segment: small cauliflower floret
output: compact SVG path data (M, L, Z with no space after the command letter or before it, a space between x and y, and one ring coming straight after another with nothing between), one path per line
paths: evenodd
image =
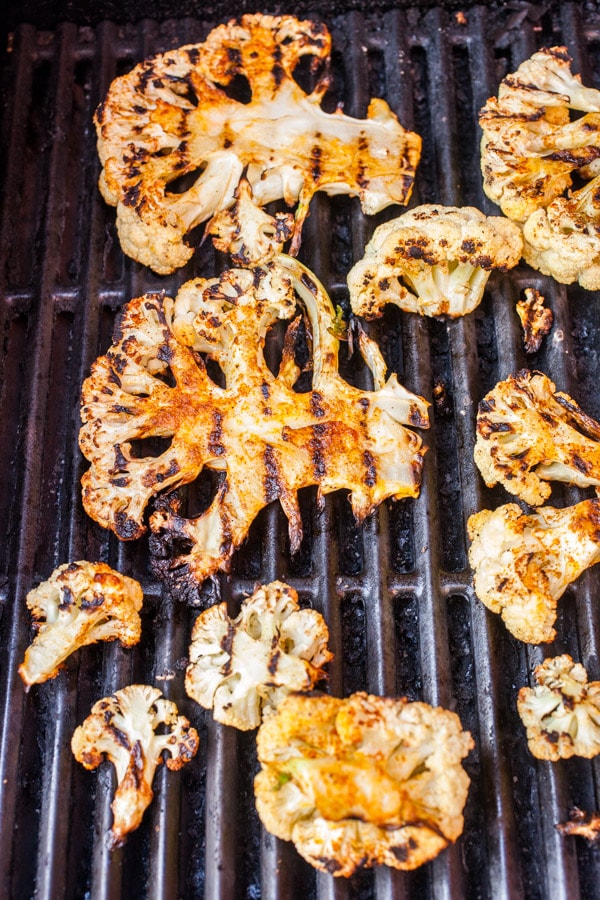
M327 648L328 630L322 616L314 610L299 608L297 593L290 587L280 582L273 582L258 589L243 602L239 615L233 620L228 616L225 602L201 613L194 625L185 685L188 695L206 709L212 709L215 720L242 730L251 730L260 724L263 713L274 710L289 692L310 690L316 681L325 676L322 667L333 657Z
M566 198L562 197L556 199L544 210L538 210L529 217L523 227L524 243L523 257L532 267L562 283L569 284L577 281L586 290L600 290L600 176L596 176L582 188Z
M555 761L576 756L591 758L600 753L600 682L588 682L587 672L581 664L576 664L567 653L557 657L547 659L534 670L535 684L534 688L523 687L519 692L517 704L519 714L527 730L528 745L532 754L540 759Z
M26 603L31 612L37 632L32 644L27 648L19 673L27 686L45 681L56 676L62 663L80 647L100 641L120 640L123 646L132 646L139 642L141 633L141 620L139 614L143 601L143 592L138 582L113 570L105 564L80 561L59 566L46 581L28 593Z
M505 504L494 511L484 510L471 516L468 522L468 533L472 542L469 552L469 560L474 572L474 585L477 596L493 612L500 613L507 627L517 639L530 643L539 643L552 640L556 633L554 627L557 603L568 586L588 568L600 561L600 500L586 500L568 509L541 508L533 515L525 515L517 504Z
M571 60L564 46L540 50L502 81L497 97L490 98L479 114L482 131L481 160L485 194L500 205L504 214L515 221L524 222L534 211L545 207L564 192L571 184L571 172L592 165L600 156L600 91L582 87L580 77L571 73ZM570 109L588 113L575 121L570 121Z
M275 714L264 719L257 736L258 758L262 767L255 779L256 804L262 823L269 832L284 840L292 840L300 854L312 865L335 876L351 876L358 867L383 864L399 869L413 869L433 858L463 832L463 813L470 781L460 763L474 745L469 733L463 731L455 713L423 703L357 693L343 700L314 693L310 695L292 694L282 701Z
M367 246L364 257L352 268L348 276L351 305L355 313L370 318L380 315L385 304L392 303L407 311L429 316L444 315L455 317L471 312L481 301L487 281L493 269L507 270L514 267L521 257L522 239L518 226L503 217L487 217L474 207L457 208L434 205L423 205L379 226Z
M574 400L565 393L557 392L554 383L542 373L521 370L495 386L480 403L477 418L477 436L474 453L476 463L488 488L500 482L507 491L533 506L541 505L551 493L550 481L559 481L583 487L600 487L600 424L584 413Z
M151 686L133 684L95 703L88 718L75 730L71 744L74 757L89 770L96 769L105 758L114 764L118 783L112 804L113 820L111 835L113 847L122 846L128 834L139 826L145 811L153 798L152 783L156 769L164 760L170 770L179 770L195 756L199 741L197 733L184 716L180 716L174 703L162 697L161 691Z
M566 836L572 835L584 837L591 845L600 842L600 814L597 812L587 812L575 806L570 811L568 821L556 824L555 828L561 835Z
M544 296L534 288L526 288L524 292L525 298L517 302L516 310L522 325L524 334L524 345L526 353L533 353L539 350L544 336L549 333L553 322L553 315L552 310L544 306Z

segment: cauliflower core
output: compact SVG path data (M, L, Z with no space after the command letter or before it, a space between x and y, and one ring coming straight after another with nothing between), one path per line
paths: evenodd
M301 228L314 192L359 196L364 213L373 214L392 203L408 203L422 144L418 136L403 129L385 101L375 99L369 104L366 120L356 120L341 113L327 114L320 106L330 81L326 71L332 41L324 24L287 16L245 15L213 30L204 43L181 47L140 63L128 74L114 80L95 117L102 172L99 186L106 201L117 208L117 228L124 253L164 275L185 264L194 251L183 239L193 227L214 218L207 230L234 253L234 262L258 264L280 250L283 242L292 236L291 254L299 249ZM321 64L324 72L308 95L293 78L294 70L303 56L311 56L314 72ZM281 198L289 205L299 203L294 221L286 215L268 217L260 207ZM181 193L168 185L187 174L196 181ZM250 95L235 100L235 89L241 82Z
M493 511L484 510L470 517L467 531L472 542L469 552L469 560L474 572L474 585L477 596L493 612L500 613L507 627L516 638L529 643L552 641L556 634L554 627L557 603L567 587L589 567L600 561L600 500L587 500L567 509L541 508L533 515L525 515L517 504L508 504Z
M477 436L474 453L475 459L488 488L500 483L511 493L533 506L541 505L551 493L550 480L584 486L600 487L600 424L585 414L571 397L556 390L554 383L542 373L522 370L497 384L480 403L477 418Z
M152 783L156 768L163 762L163 754L167 753L166 764L170 770L179 770L195 756L198 746L198 734L185 717L179 715L176 705L163 697L159 690L150 686L133 684L95 703L88 718L75 731L71 743L72 751L76 759L90 770L97 768L105 758L114 764L118 782L111 808L113 813L112 842L115 847L123 844L128 834L139 826L145 811L153 798Z
M503 217L488 217L473 207L458 208L424 204L376 228L363 257L352 269L348 276L351 305L354 313L371 318L380 315L385 303L394 303L403 310L429 316L444 315L455 317L471 312L481 301L487 281L493 269L507 270L518 264L522 249L522 238L518 226Z
M205 468L221 473L216 495L206 511L193 519L181 516L177 498L165 498L151 518L156 569L163 577L176 579L181 592L226 567L260 509L279 498L288 519L292 553L298 549L303 533L296 492L303 487L318 484L321 495L346 487L357 520L363 520L384 498L418 496L423 458L421 439L401 423L428 427L427 403L398 384L395 373L384 381L385 364L374 342L361 342L369 365L373 368L377 390L363 391L349 385L338 374L338 340L333 334L336 317L328 296L309 271L291 257L279 257L277 261L255 270L228 270L218 278L192 280L181 288L176 301L150 293L127 304L115 332L115 344L94 365L82 391L81 449L93 466L82 478L84 507L90 516L125 540L142 535L145 506L154 494L195 480ZM294 360L294 343L301 320L294 317L298 300L303 305L312 351L312 386L305 394L293 390L300 371ZM269 369L263 354L266 332L279 319L291 319L277 376ZM155 457L136 456L132 441L152 436L170 440L170 445ZM218 364L226 384L223 388L209 377L205 357Z
M490 98L480 113L480 122L483 132L481 159L485 194L500 205L504 215L523 223L534 211L546 207L571 185L571 173L593 164L600 156L600 92L582 86L580 77L571 73L571 60L564 46L540 50L502 81L496 98ZM575 121L570 121L570 109L588 113Z
M460 763L474 745L470 733L462 731L457 714L421 703L357 693L343 700L323 695L292 694L282 701L275 714L265 719L257 734L258 757L262 767L255 779L256 804L262 823L269 832L284 840L292 840L300 854L312 865L335 876L350 876L360 866L383 864L399 869L413 869L434 857L463 832L463 813L470 781Z
M143 592L138 582L113 570L106 564L81 561L60 565L46 581L28 593L26 603L31 612L37 632L32 644L27 648L24 660L18 671L27 687L55 677L62 663L79 647L97 642L119 639L123 646L132 646L139 642L141 634L141 620L139 614L143 601Z
M186 693L204 708L212 709L215 720L242 730L251 730L260 724L263 712L273 711L289 692L309 690L324 674L322 668L333 657L327 647L329 633L323 617L315 610L299 608L297 593L290 587L280 582L273 582L258 589L243 602L239 615L233 620L228 616L225 602L200 613L194 625L189 653L190 662L186 674Z
M586 670L581 664L575 664L568 653L554 658L548 658L534 670L536 684L533 689L526 687L520 689L517 704L519 714L527 730L528 745L532 754L540 759L555 761L576 756L591 758L600 753L600 682L588 682Z

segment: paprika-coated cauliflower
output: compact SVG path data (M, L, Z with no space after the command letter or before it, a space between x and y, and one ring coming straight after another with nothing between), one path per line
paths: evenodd
M572 835L584 837L591 844L596 844L600 839L600 814L597 812L586 811L575 806L570 809L568 820L555 825L556 830L563 836L567 836Z
M192 519L181 516L177 497L161 498L150 521L155 567L160 576L176 582L180 597L221 568L225 570L261 508L278 498L288 518L291 549L296 553L303 534L297 494L302 487L318 485L320 495L346 488L357 520L362 521L384 498L418 496L423 458L421 439L401 423L428 427L427 402L401 387L394 373L384 380L385 363L372 341L366 362L376 370L376 391L363 391L348 384L338 373L338 340L334 334L337 318L327 294L312 274L296 260L284 256L258 270L228 270L217 278L192 280L181 288L176 301L151 293L128 303L116 328L114 346L92 366L92 375L83 383L80 446L92 465L82 478L84 507L90 516L123 539L138 538L144 531L144 510L152 495L195 480L205 467L221 474L216 495L206 511ZM297 303L302 307L312 349L312 385L306 393L293 390L300 371L294 360L294 342L298 330ZM291 320L278 373L274 375L265 361L263 349L267 331L278 320ZM136 457L132 441L152 436L170 438L170 446L157 456ZM207 373L204 355L219 365L226 387L218 386Z
M600 157L600 91L583 87L579 76L571 74L571 60L565 47L554 47L536 52L500 84L498 96L490 98L479 114L482 130L481 159L485 194L500 205L504 215L522 223L536 210L544 208L572 184L571 173L588 166ZM588 113L575 121L570 121L570 108Z
M596 176L579 190L566 197L556 198L546 209L535 211L524 224L524 258L534 268L562 283L568 284L578 281L583 288L590 290L600 290L600 176Z
M291 253L295 256L311 198L315 192L359 196L364 213L373 214L393 203L408 203L422 144L418 135L404 130L384 100L372 99L364 121L341 113L327 114L320 105L330 83L327 68L331 46L329 31L321 22L248 14L215 28L203 43L181 47L146 60L113 82L95 117L102 172L99 186L106 201L117 208L117 228L124 253L164 275L187 263L194 250L183 240L192 228L217 216L212 228L224 243L232 217L239 233L231 235L235 262L258 264L280 250L283 242L292 236ZM263 206L279 199L298 206L292 227L284 215L271 217L273 236L266 235ZM303 56L311 57L313 74L322 66L323 72L308 95L293 78L294 69ZM182 175L197 176L191 187L181 192L168 186ZM245 208L234 208L238 186L247 185ZM235 98L235 90L241 81L251 96ZM231 207L231 214L225 222L219 215ZM262 239L257 246L257 233L262 230Z
M151 686L135 684L130 685L95 703L90 714L74 732L71 745L75 758L89 770L96 769L105 758L114 764L118 783L111 807L113 814L111 841L115 847L123 844L128 834L139 826L145 811L153 798L152 783L157 766L164 761L170 770L179 770L195 756L198 746L198 734L185 717L179 715L175 703L162 697L161 691Z
M367 245L364 256L349 272L348 281L351 304L354 313L371 318L380 315L385 303L393 303L403 310L429 316L445 315L455 317L469 313L481 302L486 284L493 269L507 270L516 266L521 256L522 238L518 226L503 217L487 217L474 207L455 208L436 205L421 205L378 227Z
M600 500L585 500L565 510L545 506L528 516L515 504L507 504L493 511L483 510L469 517L468 532L472 542L469 552L469 560L474 572L474 585L477 596L493 612L500 613L508 629L517 639L530 643L539 643L552 640L556 634L554 627L557 603L567 587L589 567L600 561Z
M541 505L551 493L550 481L560 481L581 486L600 486L600 425L583 412L574 400L565 393L557 392L554 383L544 374L524 369L497 384L479 404L477 419L477 436L474 453L476 463L488 488L500 482L507 491L534 506Z
M434 857L461 834L469 780L460 763L474 745L470 734L463 731L455 713L423 703L357 693L343 700L315 693L289 695L280 705L275 714L264 719L257 736L257 752L262 768L255 779L255 794L258 813L265 828L280 839L293 841L299 853L312 865L335 876L350 876L360 866L383 864L399 869L413 869Z
M32 643L27 649L19 673L27 687L55 677L66 658L80 647L100 641L120 640L122 646L132 646L139 642L141 634L141 620L139 614L143 601L143 592L138 582L113 570L107 564L79 561L61 565L51 574L50 578L28 593L26 603L31 612L37 633Z
M517 704L519 714L526 728L529 749L534 756L540 759L555 761L576 756L591 758L600 753L600 682L588 682L587 672L581 664L576 664L567 653L553 658L548 658L534 670L535 684L533 688L523 687L519 692Z
M292 691L310 690L316 681L324 677L323 666L333 658L327 647L329 633L323 617L313 609L300 609L296 591L281 582L276 581L256 589L252 596L243 601L239 615L233 620L228 615L225 603L211 607L199 615L194 624L185 684L187 694L204 708L212 709L215 720L242 730L249 730L259 726L264 712L271 711Z

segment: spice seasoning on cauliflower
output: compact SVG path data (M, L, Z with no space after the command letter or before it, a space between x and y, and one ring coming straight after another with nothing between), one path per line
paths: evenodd
M111 840L113 848L122 845L128 834L139 826L145 811L153 798L152 783L157 766L164 761L170 770L179 770L195 756L199 741L197 733L184 716L179 715L175 703L162 697L161 691L151 686L134 684L126 687L95 703L89 716L74 732L71 744L74 757L88 769L96 769L105 758L114 764L118 782L111 808L113 813Z
M221 474L216 496L206 511L194 519L180 516L177 497L162 499L150 521L155 570L169 583L176 582L178 595L197 594L198 583L227 566L261 508L279 498L288 519L292 553L299 548L303 529L296 493L305 486L318 485L320 495L346 488L358 522L385 499L419 495L424 450L419 436L403 424L428 428L427 402L400 386L394 373L384 381L385 362L372 341L366 359L378 379L376 391L362 391L343 380L338 371L338 340L333 333L337 318L330 300L314 276L297 261L285 256L257 270L227 270L218 278L193 280L182 287L175 301L153 293L129 302L115 330L115 344L93 365L91 376L83 383L80 446L92 465L82 478L84 507L90 516L125 540L139 537L144 531L143 513L152 495L195 480L205 467ZM294 361L293 344L298 325L296 303L302 304L312 350L312 385L307 393L293 390L299 371ZM273 375L262 352L267 331L278 319L291 320L280 371ZM170 446L156 457L136 458L131 445L135 438L170 437ZM204 355L220 365L226 387L218 386L207 374Z
M565 47L554 47L536 52L500 84L497 98L490 98L479 114L482 131L481 160L485 194L500 205L504 215L522 223L536 210L546 207L572 184L571 173L594 163L600 156L600 91L582 86L580 77L571 73L571 60ZM570 120L570 109L588 113L575 121Z
M535 686L520 688L517 704L519 714L526 728L529 749L536 758L553 761L579 756L591 759L600 753L600 682L588 682L587 672L581 664L576 664L567 653L557 657L547 659L534 670Z
M323 617L313 609L300 609L296 591L287 585L276 581L259 588L243 602L238 616L234 620L228 616L225 602L201 612L194 625L185 684L188 695L206 709L212 709L215 720L242 730L257 728L265 711L273 711L290 692L310 690L317 681L324 677L323 666L333 658L327 647L329 633Z
M533 514L527 515L515 504L504 505L494 511L484 510L471 516L468 522L469 537L472 542L469 552L469 560L474 572L475 595L493 612L500 613L508 629L517 639L530 643L540 643L552 640L556 634L554 627L557 603L568 586L588 568L600 561L600 500L586 500L566 510L543 506Z
M255 794L258 813L265 828L280 839L293 841L299 853L312 865L335 876L350 876L358 867L383 864L399 869L413 869L433 858L463 832L463 814L470 780L460 763L474 745L470 734L463 731L455 713L423 703L357 693L342 700L324 695L292 694L282 701L275 714L266 718L257 733L257 751L262 768L255 779Z
M551 494L551 486L546 482L554 480L581 486L600 486L600 425L580 409L576 402L565 393L557 392L554 383L544 374L524 369L497 384L480 403L477 418L477 436L474 453L476 463L488 488L500 482L507 491L533 506L541 505Z
M52 574L49 579L28 593L26 603L31 612L37 633L32 643L27 649L19 673L27 687L55 677L64 661L80 647L100 641L120 640L122 646L132 646L139 642L141 634L141 620L139 614L143 601L143 592L138 582L113 570L107 564L79 561L60 565Z
M518 264L522 249L522 239L519 227L503 217L488 217L473 207L456 208L437 205L422 205L376 228L363 257L351 270L348 277L351 305L355 313L370 318L380 315L385 303L393 303L403 310L429 316L446 315L454 318L469 313L481 302L486 284L493 269L507 270Z
M117 207L117 227L123 251L160 274L167 274L188 262L194 251L183 239L194 227L215 217L209 229L244 264L257 264L280 250L290 235L292 256L299 250L301 229L314 192L358 196L364 212L371 215L393 203L408 203L422 144L419 136L403 129L385 101L373 98L363 121L341 113L327 114L320 106L330 82L327 68L332 41L326 26L316 21L248 14L214 29L203 43L181 47L147 60L113 82L95 117L101 165L100 189L106 202ZM293 77L295 67L303 56L310 56L315 72L321 65L323 72L308 95ZM295 220L269 215L272 233L268 233L263 206L281 198L290 206L298 203ZM168 188L177 178L198 173L193 185L181 193ZM247 102L235 99L232 87L243 78L251 94Z
M553 321L553 315L552 310L544 306L544 296L534 288L526 288L524 292L525 298L517 302L516 309L524 331L524 345L526 353L536 353L540 348L543 337L550 332Z
M583 837L591 844L597 843L600 839L600 814L597 812L590 812L582 810L575 805L570 811L568 820L555 825L556 830L563 836L569 836L571 835Z

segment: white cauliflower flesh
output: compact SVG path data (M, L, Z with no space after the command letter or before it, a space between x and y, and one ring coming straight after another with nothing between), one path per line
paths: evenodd
M454 318L469 313L480 303L492 269L506 270L514 267L521 257L522 239L518 226L503 217L487 217L474 207L455 208L436 205L422 205L378 227L367 245L364 256L349 272L348 281L351 304L354 313L370 318L380 315L385 304L393 303L403 310L429 316L446 315Z
M100 641L120 640L123 646L132 646L139 642L141 634L141 621L139 613L143 602L143 592L138 582L113 570L107 564L80 561L61 565L52 574L49 579L28 593L26 601L38 633L27 649L19 673L27 687L55 677L64 661L80 647Z
M483 132L481 159L485 194L500 205L504 214L515 221L524 222L534 211L545 207L572 185L571 172L588 166L600 157L600 91L582 86L580 77L571 73L571 60L565 47L554 47L538 51L501 82L497 97L490 98L480 113L480 122ZM571 122L570 110L584 111L586 115Z
M590 290L600 290L600 176L596 176L583 187L569 196L556 198L547 208L533 212L524 225L524 258L534 268L562 283L569 284L577 281L584 288Z
M81 450L93 465L82 479L84 507L90 516L123 539L137 538L144 532L144 509L153 495L197 479L205 466L222 474L218 490L208 509L194 519L180 516L177 497L161 498L150 521L155 568L162 577L178 580L178 593L197 589L198 582L226 567L260 509L278 498L288 518L292 553L299 548L303 528L296 493L305 486L318 485L321 494L347 488L356 518L360 521L385 499L418 496L423 458L422 441L406 424L428 427L428 403L399 385L395 374L383 380L381 354L371 349L370 364L378 369L379 389L365 392L348 384L338 373L337 317L327 294L311 273L297 261L283 256L256 270L227 270L218 278L192 280L181 288L175 301L151 293L128 303L117 326L113 347L94 364L82 390ZM306 393L293 390L299 371L294 361L294 342L298 327L297 304L304 316L312 352L312 386ZM274 376L262 353L266 333L278 319L290 321L279 372ZM156 457L135 456L132 441L152 436L171 439L169 447ZM204 355L219 364L226 386L218 386L207 373Z
M189 653L190 663L186 672L186 693L204 708L212 709L215 720L242 730L248 730L258 727L264 713L273 711L290 692L311 690L316 681L324 677L323 666L333 658L327 647L329 633L323 617L313 609L300 609L296 591L282 582L273 582L259 588L243 602L239 615L234 620L228 616L225 602L201 612L194 625Z
M174 703L162 697L161 691L151 686L135 684L126 687L95 703L89 716L74 732L71 745L75 758L89 770L97 768L104 759L111 761L116 769L117 787L111 807L113 814L111 841L114 847L122 845L128 834L139 826L145 811L153 798L152 783L157 766L164 761L170 770L179 770L194 757L198 748L198 734L185 717L180 715Z
M470 781L460 762L474 745L470 734L463 731L455 713L423 703L357 693L343 700L314 693L310 695L293 694L284 699L274 715L265 718L257 734L258 757L262 767L255 779L255 795L258 812L265 829L279 838L293 841L299 853L312 865L335 876L351 876L358 867L382 864L399 869L413 869L433 858L463 832L463 811Z
M233 252L234 262L258 264L280 250L283 242L292 237L291 254L298 252L302 225L314 192L359 196L364 213L373 214L393 203L406 204L410 196L421 147L420 137L403 129L387 104L378 98L370 102L365 121L323 111L320 104L329 85L327 66L332 41L325 25L288 16L246 15L214 29L204 43L185 46L146 60L112 84L95 117L102 172L99 185L106 202L117 207L117 228L124 252L163 275L185 264L194 251L183 239L192 228L216 216L208 230ZM300 58L308 55L325 73L308 95L292 77ZM298 203L295 220L268 216L260 208L282 198L288 206ZM168 190L172 181L187 174L196 180L186 191ZM237 101L233 90L241 78L251 94Z
M553 321L553 314L551 309L545 307L543 294L533 288L526 288L524 292L524 299L517 302L516 310L522 325L524 334L524 345L526 353L535 353L540 349L543 337L550 332Z
M556 634L554 627L557 603L568 586L588 568L600 561L600 500L586 500L566 509L542 508L528 516L515 504L507 504L493 511L484 510L471 516L468 522L468 531L470 539L469 560L474 572L474 585L477 596L493 612L500 613L508 629L517 639L530 643L540 643L552 640Z
M568 653L554 658L548 658L534 670L535 686L520 688L517 704L519 714L527 730L528 747L536 758L553 761L577 756L592 758L600 753L600 682L588 682L587 672L581 664L575 664Z
M488 488L500 483L511 493L533 506L541 505L551 494L550 481L559 481L583 487L600 487L600 424L584 413L574 400L565 393L557 392L554 383L542 373L523 370L498 383L479 404L477 419L477 438L473 455Z

